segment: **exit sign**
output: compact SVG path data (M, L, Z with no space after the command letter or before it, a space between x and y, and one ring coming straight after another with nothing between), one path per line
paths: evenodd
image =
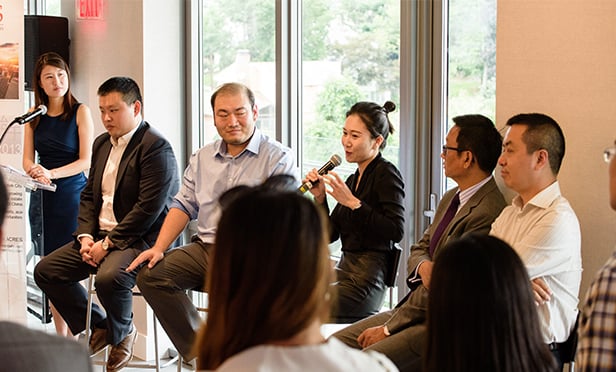
M103 20L103 0L76 0L76 19L92 19Z

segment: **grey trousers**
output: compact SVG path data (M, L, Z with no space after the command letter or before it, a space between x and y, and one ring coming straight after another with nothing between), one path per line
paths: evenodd
M373 350L384 354L395 363L401 372L408 371L422 371L422 361L421 357L426 345L426 328L425 324L417 324L392 334L381 341L374 344L364 350ZM362 349L356 340L364 330L371 327L382 326L391 317L392 311L386 311L369 317L355 323L331 335L337 338L347 345L357 349Z
M153 310L162 326L178 351L185 360L192 360L195 356L193 345L196 333L202 325L202 319L192 301L187 295L186 290L193 290L204 291L209 261L210 244L206 244L199 241L194 241L190 244L170 250L164 258L151 269L146 266L141 270L137 278L137 285L146 300Z

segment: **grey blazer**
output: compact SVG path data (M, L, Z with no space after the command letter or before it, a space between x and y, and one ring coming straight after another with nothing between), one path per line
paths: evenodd
M0 372L31 372L35 371L58 372L92 372L92 367L89 354L85 346L75 341L28 328L16 323L1 321L0 326Z
M430 239L447 209L458 188L457 187L446 192L438 206L433 223L427 228L421 240L411 246L410 256L407 263L407 271L409 275L407 283L411 291L397 306L389 320L385 324L390 332L393 333L425 321L428 298L428 291L423 285L419 276L415 274L420 262L432 260L429 254ZM493 178L484 185L464 204L444 231L435 249L435 257L437 257L440 249L451 239L457 238L469 232L489 233L492 223L506 205L505 200Z

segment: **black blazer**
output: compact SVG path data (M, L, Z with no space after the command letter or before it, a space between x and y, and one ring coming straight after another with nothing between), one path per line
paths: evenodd
M380 153L367 166L356 190L356 183L359 175L358 170L346 180L346 184L355 196L361 200L362 206L354 211L338 203L330 215L331 241L335 240L340 236L343 252L356 251L388 251L392 249L393 245L402 239L404 231L404 182L397 168L391 163L383 158Z
M119 250L130 247L144 250L153 245L168 211L172 198L179 190L179 181L177 163L171 145L159 132L143 120L135 132L122 156L118 170L113 204L114 214L118 224L107 236ZM92 158L88 181L81 194L77 229L74 234L75 238L80 234L89 234L95 237L99 234L99 216L102 205L102 197L101 182L106 163L112 146L109 133L104 133L95 139L92 150Z

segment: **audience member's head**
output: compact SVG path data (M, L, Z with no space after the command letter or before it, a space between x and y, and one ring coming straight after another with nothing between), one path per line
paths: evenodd
M527 271L520 258L508 244L492 236L472 234L450 242L440 253L434 264L430 291L428 317L428 342L425 364L427 371L449 372L502 371L554 371L556 366L552 355L542 340L536 306Z
M263 344L283 344L307 329L321 324L327 317L330 309L328 287L332 277L324 216L310 200L289 187L286 182L275 180L266 181L264 185L250 188L232 189L221 196L222 214L218 227L215 245L211 259L212 263L207 282L209 307L207 321L200 333L196 344L199 368L206 369L215 369L228 358L250 347Z
M486 173L491 174L496 166L498 158L502 150L502 137L491 120L483 115L475 114L455 116L452 120L459 129L457 136L457 148L470 151L473 155L480 169Z
M549 165L554 176L558 175L565 153L565 141L563 132L559 125L554 119L547 115L539 113L524 113L513 116L506 123L507 127L522 126L522 140L526 147L527 154L531 154L540 150L544 150L548 153Z
M369 132L370 132L371 138L375 139L381 136L383 140L379 146L380 151L385 148L388 136L394 132L394 129L389 119L388 114L396 109L396 105L392 101L387 101L381 106L373 102L362 101L354 104L346 113L347 118L352 115L357 115L365 125Z
M611 207L616 211L616 140L613 145L605 150L604 155L605 159L609 164L609 183L610 203Z

